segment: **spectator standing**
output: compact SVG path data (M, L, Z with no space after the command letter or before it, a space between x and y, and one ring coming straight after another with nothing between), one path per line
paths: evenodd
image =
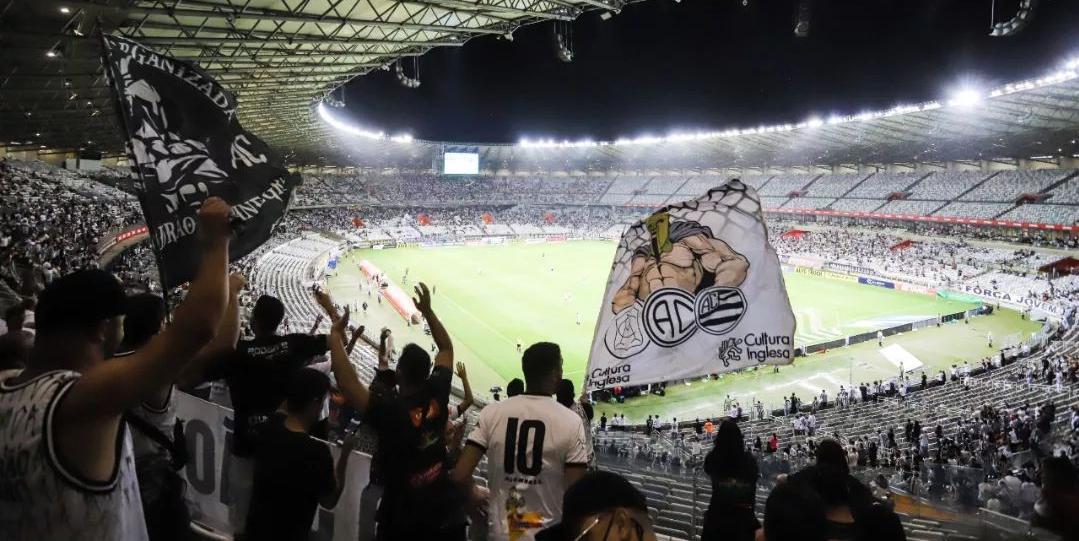
M875 501L869 488L850 475L847 457L841 445L833 439L828 438L820 442L816 451L816 463L791 476L788 482L799 485L819 495L824 502L828 526L828 539L841 540L857 538L859 525L859 514L873 505Z
M779 483L772 491L766 499L763 530L763 541L824 541L829 539L824 503L820 497L812 491L789 483Z
M284 317L285 309L281 301L271 295L262 295L256 302L252 312L250 326L254 334L254 339L238 341L235 356L210 363L206 367L205 380L226 380L234 409L234 438L228 480L233 501L229 508L231 525L242 538L251 494L254 471L254 460L259 433L283 401L285 390L292 375L327 352L329 345L327 335L290 334L278 335L277 331ZM326 293L315 291L315 299L335 323L339 318L336 308Z
M524 391L524 381L519 378L514 378L507 383L506 390L506 394L507 398L513 397L523 393Z
M126 298L119 282L105 271L84 270L57 279L41 294L35 313L37 336L29 368L0 378L0 418L9 420L0 425L0 463L22 465L22 474L0 490L0 539L113 539L138 540L147 538L130 438L120 415L126 410L136 406L155 390L169 384L214 335L227 303L227 263L231 229L228 222L229 206L218 197L204 200L198 215L198 233L202 240L199 269L170 326L122 362L104 362L119 346ZM36 418L40 422L17 422Z
M335 469L328 445L310 437L309 432L319 422L323 403L330 388L330 380L326 375L312 368L301 368L291 375L285 391L284 415L278 414L263 427L255 458L253 490L245 533L249 539L308 540L317 506L332 509L337 503L345 482L349 457L358 439L354 437L346 438Z
M580 417L551 398L562 378L562 355L557 344L542 342L531 346L523 353L522 364L527 389L525 394L486 407L482 410L476 427L469 436L461 459L454 472L454 478L471 493L473 472L485 454L488 458L488 487L491 492L489 513L493 527L492 537L499 541L532 539L538 529L561 518L563 492L585 474L590 451L586 445L584 425Z
M415 305L430 327L432 336L438 348L433 367L429 353L416 344L408 344L402 349L396 369L397 390L382 386L373 389L366 407L368 420L379 435L379 462L384 466L385 489L377 513L377 540L443 539L450 540L464 539L466 526L462 507L463 501L446 470L447 450L445 436L451 380L453 375L453 346L448 334L432 309L430 292L425 284L419 283L416 287Z
M583 392L579 397L575 397L575 388L573 382L567 379L562 379L556 392L556 401L568 408L580 417L585 429L585 444L589 454L588 466L593 469L596 465L596 459L593 450L591 421L594 416L594 407L589 403L587 392Z
M705 515L701 541L731 540L736 541L751 541L760 525L754 514L754 507L758 469L756 461L751 454L746 451L743 436L736 422L726 418L720 422L713 448L705 458L704 469L711 479L712 491L708 509Z

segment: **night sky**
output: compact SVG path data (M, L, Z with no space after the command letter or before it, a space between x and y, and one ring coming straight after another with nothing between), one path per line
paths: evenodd
M574 23L575 61L568 64L556 59L551 22L518 29L512 42L491 36L473 39L461 48L439 48L420 58L421 88L401 87L392 71L377 71L352 81L346 89L347 108L356 125L433 140L469 142L514 142L523 137L585 138L604 139L680 130L746 128L771 123L800 122L812 115L849 114L945 97L951 89L964 84L991 86L1046 73L1059 61L1079 55L1079 0L1042 0L1035 20L1022 34L1008 38L988 37L991 0L815 0L809 38L793 37L797 0L740 0L650 0L630 6L606 22L590 11ZM997 0L997 21L1013 16L1018 0Z

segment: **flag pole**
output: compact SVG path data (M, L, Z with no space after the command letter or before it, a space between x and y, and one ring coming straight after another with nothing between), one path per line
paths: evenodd
M137 195L147 228L157 268L164 301L167 308L166 313L167 319L172 311L168 309L170 303L169 286L166 275L165 267L162 263L162 253L152 225L146 215L147 201L144 187L146 180L142 172L142 168L134 159L130 141L131 132L127 122L124 106L124 101L117 86L120 82L119 76L114 70L114 66L109 57L109 48L102 31L100 17L98 17L97 29L103 65L114 100L124 137L126 153L139 179L139 187L137 191Z

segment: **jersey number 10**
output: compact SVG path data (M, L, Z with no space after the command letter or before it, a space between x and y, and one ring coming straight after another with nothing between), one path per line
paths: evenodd
M518 473L533 476L540 474L542 467L543 448L545 433L545 426L542 421L534 420L525 420L521 423L517 417L508 418L505 439L504 470L506 474ZM531 440L531 454L529 457L528 448Z

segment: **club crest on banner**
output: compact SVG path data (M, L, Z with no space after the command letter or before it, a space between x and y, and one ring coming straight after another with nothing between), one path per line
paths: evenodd
M769 244L756 192L739 181L733 180L697 199L666 207L627 229L616 253L589 362L589 386L603 389L611 383L612 368L618 367L618 384L642 384L739 369L759 364L782 364L791 362L793 351L794 317L786 293L777 256Z

